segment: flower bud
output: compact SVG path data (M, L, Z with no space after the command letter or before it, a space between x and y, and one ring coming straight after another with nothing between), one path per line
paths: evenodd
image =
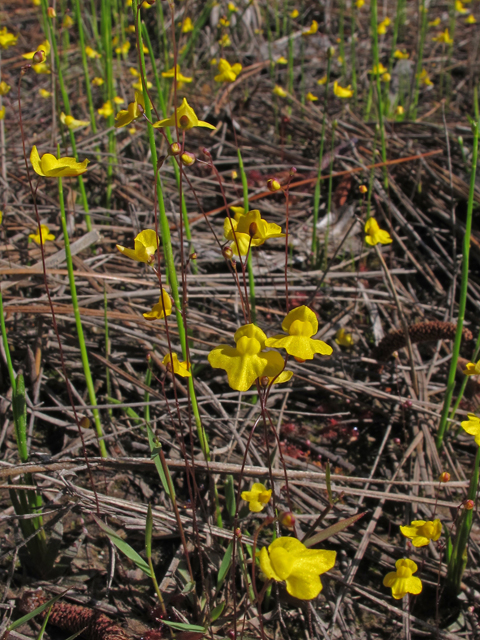
M196 260L197 258L198 257L196 252L192 252L189 257L190 257L190 260Z
M44 50L42 49L38 49L33 56L32 61L33 64L39 64L44 62L46 58L46 55Z
M49 18L53 18L56 17L56 12L54 8L52 7L48 7L47 11L48 15Z
M232 170L231 174L231 178L232 180L236 180L238 177L238 172L236 170Z
M269 379L268 376L263 376L259 379L260 385L261 387L266 388L267 388L269 383Z
M294 514L290 511L286 512L282 512L279 517L280 524L285 527L287 528L291 528L293 529L295 522L295 518Z
M458 142L462 147L463 145L463 143L464 141L462 136L459 136L458 138Z
M442 472L439 477L439 481L443 483L446 483L450 481L451 477L450 473L446 472Z
M278 180L274 179L269 179L267 182L267 187L270 192L275 192L280 190L281 189L281 185Z
M293 176L297 171L296 167L292 167L290 170L290 176Z
M146 354L146 361L149 362L150 362L152 358L152 354L150 352Z
M223 248L222 253L225 259L230 260L232 260L233 256L233 252L229 246L227 246Z
M171 156L176 156L180 154L182 149L181 145L177 142L174 142L170 145L168 153Z
M467 510L472 510L475 506L474 500L468 499L464 501L463 505L466 511Z
M334 57L335 53L335 48L332 46L327 49L327 59L330 59Z
M396 445L400 445L401 443L401 442L400 438L396 437L393 440L394 444Z
M365 185L360 185L359 188L360 193L363 194L367 193L368 189Z
M205 147L202 149L202 153L209 158L211 158L211 154L209 150Z
M258 230L258 226L256 222L252 222L249 227L249 235L253 238L257 232Z
M235 534L237 538L241 539L242 535L242 533L240 529L241 528L236 528L235 530Z
M80 421L80 427L86 429L90 428L91 424L90 419L87 417L83 417Z
M387 72L382 75L382 81L386 83L391 81L391 74Z
M395 111L395 114L398 115L403 115L404 113L404 107L402 105L398 105Z
M188 152L184 152L181 156L182 163L187 166L191 166L195 163L196 159L195 155L192 153Z

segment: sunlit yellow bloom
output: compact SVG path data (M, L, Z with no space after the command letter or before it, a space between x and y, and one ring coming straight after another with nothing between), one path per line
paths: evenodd
M172 312L172 302L170 297L164 288L162 286L162 295L159 299L159 302L153 306L153 308L148 312L143 314L143 317L149 320L161 319L167 316L170 316Z
M74 21L71 16L67 14L64 17L62 24L63 27L68 29L72 27L74 23Z
M340 328L337 332L335 338L335 342L341 346L346 347L352 347L354 344L352 334L347 332L344 328Z
M183 377L191 377L191 372L189 371L190 365L188 362L179 362L177 354L173 353L165 356L162 362L166 367L168 371L172 371L172 359L173 361L173 372Z
M90 125L90 121L84 121L75 119L72 115L66 115L63 111L60 116L61 121L68 129L73 130Z
M428 26L431 27L435 27L439 25L440 25L441 21L440 17L436 17L433 21L428 22Z
M6 113L5 105L3 105L0 109L0 120L4 120L5 118L5 111Z
M386 17L383 21L378 24L377 28L377 32L379 35L383 35L387 32L387 28L391 23L391 22L390 18Z
M41 0L32 0L32 4L35 6L40 6L41 4Z
M49 66L44 62L43 62L36 64L32 65L32 69L38 74L43 74L47 75L51 74L51 70Z
M357 9L361 9L364 5L365 4L365 0L356 0L356 5Z
M130 249L117 244L116 247L122 253L133 260L146 263L147 264L153 264L155 253L158 247L158 239L154 230L148 229L139 233L136 237L134 243L134 249Z
M236 63L232 66L225 58L220 58L218 65L218 69L219 73L214 78L215 81L220 83L221 82L230 83L235 81L240 73L242 69L242 64Z
M228 34L223 34L218 43L221 47L227 47L231 46L232 43L230 38Z
M406 537L412 540L412 545L415 547L420 547L428 545L431 539L434 543L440 538L442 530L442 525L440 519L436 519L433 521L416 520L411 522L410 526L400 526L401 533Z
M238 172L236 170L232 170L231 175L231 179L234 180L238 179Z
M436 36L432 38L433 41L446 44L453 44L453 38L450 37L448 28L446 28L445 31L440 33Z
M51 97L52 93L46 89L40 88L39 90L39 94L41 97L46 99L47 98Z
M468 9L465 8L461 0L456 0L455 3L455 8L456 12L461 13L459 14L464 14L468 13Z
M40 233L37 227L37 232L33 234L33 233L29 235L29 239L30 239L38 245L44 244L47 241L55 241L55 235L51 234L47 225L42 224L40 227Z
M125 0L125 5L127 8L132 7L133 1L134 0Z
M187 130L197 126L202 127L206 127L214 130L216 127L207 122L198 120L198 118L193 108L188 103L186 98L183 98L182 105L176 110L177 126L183 130ZM175 113L168 118L158 121L153 124L153 128L163 128L169 126L175 126Z
M473 14L471 14L466 18L465 23L468 24L476 24L477 22L477 21Z
M113 114L114 112L113 105L112 107L111 101L108 101L104 103L102 107L97 110L99 114L100 115L105 118L107 118Z
M281 56L276 60L276 64L288 64L288 60L283 56Z
M48 17L53 19L57 15L55 10L54 7L48 7L47 9L47 13Z
M275 85L274 89L272 91L274 94L278 96L283 98L287 97L288 93L279 85Z
M334 83L334 92L335 96L342 98L349 98L353 96L354 94L353 90L351 90L351 85L349 85L345 88L341 87L336 80Z
M230 21L227 19L223 17L222 16L219 20L219 24L224 27L226 27L230 26Z
M135 98L134 102L128 104L127 109L119 111L115 119L115 127L118 128L123 127L129 125L133 121L141 117L145 108L143 92L137 90L135 93Z
M136 129L135 126L133 126L129 128L128 131L129 134L132 135L136 133Z
M306 36L315 34L318 30L318 23L316 20L312 20L312 22L308 30L303 32L302 31L302 36Z
M142 91L143 91L143 85L141 80L136 81L138 82L132 84L132 86L135 90ZM151 82L147 80L146 83L147 89L151 89L153 85L152 84Z
M141 8L145 9L149 9L152 8L153 4L151 4L145 0L144 1L141 5Z
M259 556L261 570L267 578L278 582L286 581L287 592L293 597L303 600L311 600L317 597L322 589L322 584L319 576L333 568L336 557L336 551L309 549L296 538L288 537L280 537L267 547L261 549Z
M282 328L288 335L279 334L267 339L264 346L275 348L285 349L287 353L301 360L313 359L315 354L319 354L327 356L333 352L332 348L321 340L316 340L312 338L318 331L318 321L316 315L309 307L303 305L290 311L287 315L282 323Z
M126 30L129 33L135 33L136 31L135 25L129 25Z
M317 80L317 84L321 86L326 84L327 82L327 75L324 75L324 76Z
M422 69L422 70L419 77L422 84L423 84L427 86L433 86L434 83L431 80L426 69Z
M186 17L183 21L182 24L182 28L181 26L182 33L186 33L190 32L194 30L194 26L192 21L190 17Z
M58 159L52 154L47 153L40 157L36 146L33 145L30 156L30 160L34 170L40 176L57 178L58 177L74 177L82 174L86 171L89 160L87 159L80 163L71 157L62 157Z
M18 39L18 35L16 36L12 33L8 32L7 28L3 27L0 31L0 47L3 49L7 49L8 47L16 45Z
M141 75L140 72L135 68L134 67L130 67L129 70L129 72L132 76L137 78L142 76Z
M93 59L102 57L101 56L101 54L99 53L91 47L90 46L86 46L85 49L86 56Z
M380 229L380 228L375 218L371 217L366 221L364 230L366 235L365 240L370 246L374 246L379 243L382 244L388 244L392 242L390 235L387 231Z
M344 60L342 56L338 56L337 60L339 64L343 64Z
M238 8L236 6L233 2L229 2L227 6L229 12L234 13L234 12L238 12Z
M237 347L221 344L209 353L208 360L212 367L222 369L227 372L229 386L233 389L239 391L248 391L256 379L264 376L273 377L279 374L284 367L284 360L278 352L274 351L266 352L262 351L265 345L266 336L261 329L252 324L248 324L239 328L233 336Z
M224 221L224 234L226 239L232 241L231 249L235 255L245 255L249 252L249 247L263 245L267 239L284 237L280 226L274 223L269 223L261 217L260 210L252 210L247 213L236 215L235 219L227 218Z
M317 101L318 99L318 97L317 97L310 92L306 95L306 100L312 102Z
M466 368L463 372L464 374L468 376L473 375L480 375L480 362L479 360L476 364L474 363L467 363Z
M475 437L475 441L478 446L480 446L480 419L474 414L468 413L468 421L462 421L461 424L462 428L470 435L472 435Z
M375 64L371 70L369 70L369 73L374 74L378 74L380 75L386 72L387 72L387 68L384 67L382 63L379 63L378 68Z
M8 93L11 89L11 86L6 83L5 81L1 81L0 84L0 96L4 96L8 94Z
M387 72L382 75L381 80L384 82L390 82L391 78L391 74Z
M180 65L176 64L176 73L177 83L189 83L193 81L193 77L187 77L182 74L180 70ZM166 78L175 78L175 66L168 70L169 71L162 72L162 76Z
M39 45L35 51L32 51L21 55L25 59L33 59L33 58L37 52L43 52L43 61L45 60L46 56L48 56L50 52L50 44L48 40L45 40Z
M404 107L402 105L398 105L396 108L395 113L396 115L400 116L404 114Z
M113 102L116 104L120 105L124 104L125 100L119 96L115 96L113 99Z
M271 499L272 490L267 490L265 486L261 483L254 483L249 491L243 491L241 495L241 499L249 503L249 510L252 512L261 512Z
M394 52L393 56L394 58L399 59L408 59L409 57L409 53L404 50L402 51L398 49Z
M211 59L210 64L212 66L213 66L217 64L217 57L216 59L215 57Z
M299 15L299 11L296 9L295 9L290 13L290 17L293 19L296 19Z
M420 579L411 575L418 570L416 563L406 558L395 561L396 571L388 573L384 578L383 585L392 589L392 596L396 599L402 599L407 593L418 594L422 592L422 584Z
M103 78L99 77L94 77L92 80L92 85L97 86L101 86L105 83L104 82Z
M126 40L121 46L115 48L115 53L120 54L126 55L129 51L131 46L130 41Z

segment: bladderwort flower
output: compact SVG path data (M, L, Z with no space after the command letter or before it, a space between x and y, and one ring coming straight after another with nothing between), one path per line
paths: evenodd
M320 340L316 340L312 338L318 331L318 321L316 315L309 307L303 305L290 311L282 322L282 328L288 335L279 334L267 339L264 346L275 348L285 349L289 355L293 356L300 361L308 360L313 358L315 354L319 354L327 356L331 355L333 351L332 347Z
M387 70L382 63L377 64L379 65L374 65L373 68L368 71L369 74L380 75L381 75L387 72Z
M283 56L280 56L275 62L277 63L275 64L280 64L284 65L288 64L288 60Z
M453 44L453 38L450 37L448 28L446 28L445 31L441 32L436 36L431 38L433 41L446 44Z
M408 59L410 54L407 51L403 50L396 49L393 55L394 58L399 59Z
M441 19L442 18L438 17L433 20L428 22L428 27L435 27L440 25L441 23Z
M470 14L465 20L465 24L470 25L476 24L478 22L473 14Z
M46 89L40 88L38 92L41 97L45 99L51 97L52 93Z
M365 0L356 0L356 7L357 9L361 9L364 5L365 4Z
M22 58L30 60L34 58L35 54L37 54L37 52L43 52L43 61L49 55L51 48L50 49L50 44L48 40L44 40L37 48L36 50L23 54L22 53Z
M248 391L256 379L264 376L273 377L277 376L284 367L284 360L277 351L263 352L266 340L266 335L262 330L253 324L247 324L239 328L233 336L237 347L221 344L209 353L208 360L212 367L222 369L227 372L229 386L233 389L239 391Z
M479 360L476 364L471 362L467 364L465 370L463 370L463 373L468 376L475 375L480 375L480 362Z
M183 33L188 33L194 30L194 25L190 17L186 17L183 21L181 25L182 34Z
M351 85L349 85L345 88L340 86L336 80L334 83L334 95L340 98L351 98L354 94L353 90L351 90Z
M306 36L313 35L318 32L318 23L316 20L312 20L312 22L308 30L302 32L302 36Z
M420 547L428 545L431 539L434 543L440 538L442 530L442 525L440 519L436 519L433 521L416 520L411 522L410 526L400 526L400 530L403 535L411 540L414 547Z
M61 112L60 119L63 124L70 130L76 130L83 127L90 125L90 121L86 120L76 120L72 115L67 115L63 112Z
M94 77L91 82L92 84L93 85L98 87L103 85L104 83L104 82L103 78L99 77Z
M96 50L89 46L86 46L85 49L86 56L92 59L99 58L101 58L101 54L96 51Z
M377 244L387 244L392 243L392 239L387 231L380 229L380 228L375 218L371 217L366 221L364 230L366 235L365 238L366 243L371 246L375 246Z
M227 6L229 12L232 13L238 12L238 8L233 2L229 2Z
M4 96L8 94L11 89L11 86L6 83L5 81L1 81L0 84L0 96Z
M104 102L101 108L97 109L97 111L100 115L106 119L112 115L113 115L114 111L112 104L110 100Z
M302 600L311 600L317 597L323 587L319 576L333 568L336 558L336 551L309 549L297 539L292 537L280 537L267 547L262 548L259 555L260 567L264 575L269 579L279 582L285 581L287 590L290 595Z
M224 33L218 42L218 44L222 47L227 47L231 46L232 43L230 38L228 34Z
M473 435L475 437L475 441L478 446L480 446L480 419L475 414L467 413L468 420L461 422L461 426L469 435Z
M421 83L425 85L426 86L433 86L434 84L431 80L428 73L426 69L422 69L422 70L419 77Z
M290 15L290 18L295 19L299 16L299 10L297 9L293 9L289 15Z
M416 563L408 559L404 558L396 561L395 565L396 571L390 572L384 577L383 584L385 586L392 589L392 596L396 599L402 599L408 592L415 595L422 592L422 584L420 579L412 575L414 573L419 569Z
M151 311L143 314L143 317L148 320L151 321L158 319L162 319L171 315L172 311L172 302L170 297L164 288L162 286L162 294L159 299L159 302L152 307Z
M136 90L144 92L143 91L143 83L141 79L138 80L138 81L132 84L132 87ZM149 81L147 79L146 84L147 89L151 89L153 86L153 84Z
M317 84L321 86L326 84L327 80L327 75L325 74L324 76L317 80Z
M19 36L12 33L8 31L6 27L3 27L0 31L0 47L3 49L7 49L12 46L16 45Z
M318 97L317 97L313 94L310 92L308 92L306 96L306 100L312 102L318 101Z
M218 63L218 69L219 73L214 77L214 80L219 83L231 83L235 81L242 70L242 66L240 63L236 63L232 66L225 58L221 58Z
M179 362L177 354L173 353L165 356L162 362L164 364L168 371L172 372L172 359L173 361L173 373L174 373L183 377L191 377L191 372L189 371L190 365L188 362Z
M380 36L386 34L387 28L389 25L390 27L391 22L390 18L386 17L383 21L378 24L377 28L377 32Z
M47 75L51 74L51 70L48 64L44 62L40 62L40 63L32 65L32 68L36 74L43 74Z
M58 159L52 154L47 153L40 157L36 146L33 146L31 151L30 158L31 163L34 170L40 176L53 178L64 177L75 177L81 175L86 171L90 160L86 159L82 162L78 162L72 157L62 157Z
M348 333L342 326L337 332L335 338L335 342L341 346L349 348L353 346L354 344L353 338L351 333Z
M272 93L282 98L286 98L288 95L287 91L284 89L279 85L275 85L274 90L273 88Z
M62 22L62 27L69 29L74 25L74 21L70 15L65 15Z
M470 11L469 10L465 8L461 0L456 0L455 3L455 11L458 13L462 14L466 14Z
M139 91L135 91L135 98L134 102L128 104L127 109L119 111L115 119L115 127L120 128L128 125L142 116L145 108L144 97L143 92Z
M126 248L117 244L116 247L122 253L133 260L146 263L147 264L153 264L155 253L158 247L158 239L154 230L147 229L139 233L136 237L134 243L134 249Z
M269 223L262 218L259 210L252 210L247 213L240 213L236 214L234 219L226 218L224 222L224 234L226 239L233 241L230 247L234 254L243 256L247 254L250 246L259 246L265 243L267 239L284 237L280 226L274 223Z
M180 69L180 65L176 64L176 79L179 89L183 83L191 83L194 79L191 77L187 77L182 74ZM171 78L171 79L175 78L175 66L168 70L169 71L162 72L162 77L167 78Z
M131 47L131 45L130 41L126 40L123 44L115 48L115 52L119 55L127 55Z
M252 512L261 512L271 499L272 490L267 490L265 486L261 483L254 483L249 491L243 491L241 495L241 499L249 503L249 510Z
M5 118L6 109L4 104L0 109L0 120L4 120Z
M55 237L50 231L47 225L42 224L40 227L40 233L37 228L37 233L33 233L28 236L32 241L38 245L45 244L46 241L54 241Z
M211 129L216 129L216 127L207 122L198 120L198 118L193 108L188 103L186 98L183 98L183 101L181 105L176 111L177 126L182 130L188 130L194 127L205 127ZM175 113L168 118L158 121L153 124L153 128L163 128L169 126L175 126Z

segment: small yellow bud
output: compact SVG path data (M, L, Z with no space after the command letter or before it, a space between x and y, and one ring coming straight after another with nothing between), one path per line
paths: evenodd
M274 192L278 191L282 188L281 185L278 180L274 179L269 179L267 182L267 187L269 191Z
M359 188L360 193L363 194L367 193L368 189L365 185L360 185Z
M56 12L54 8L52 7L48 7L47 11L48 15L48 17L52 19L52 18L56 17Z
M439 481L443 483L445 483L449 482L451 477L450 473L446 472L443 472L439 477Z

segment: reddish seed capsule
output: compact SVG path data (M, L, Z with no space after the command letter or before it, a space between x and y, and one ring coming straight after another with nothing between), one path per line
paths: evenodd
M365 185L360 185L359 188L360 193L363 194L367 193L368 189Z
M279 518L281 525L287 528L293 528L295 523L295 517L293 513L291 512L284 512L280 514L280 518Z
M294 167L293 166L290 170L290 175L293 176L297 171L298 170Z
M396 437L397 438L394 438L393 442L395 443L393 444L400 445L401 443L401 442L400 438Z
M468 499L464 501L463 505L466 510L471 510L474 508L475 504L473 500L469 499Z
M235 532L236 537L240 539L242 537L242 533L240 529L241 528L237 528L236 527Z
M56 12L54 8L52 7L48 7L47 11L48 15L49 18L53 18L56 17Z
M45 61L46 57L45 51L42 49L38 49L35 53L32 60L33 64L39 64Z
M236 639L236 635L235 630L232 629L228 631L226 635L229 640L234 640Z
M268 376L262 376L259 381L261 386L264 388L267 388L269 383L269 379Z
M190 259L192 260L196 260L198 257L197 253L195 252L194 252L190 254Z
M80 421L80 425L81 427L86 429L90 428L91 423L89 418L87 417L83 417Z
M233 252L230 247L226 246L227 247L224 247L222 251L224 258L228 260L232 260L233 256Z
M186 115L182 115L179 120L179 125L181 129L186 129L189 123L189 117Z
M404 402L404 408L408 408L407 409L412 407L412 401L409 399Z
M446 483L450 481L451 477L450 473L446 472L443 472L439 477L439 481L443 483Z

